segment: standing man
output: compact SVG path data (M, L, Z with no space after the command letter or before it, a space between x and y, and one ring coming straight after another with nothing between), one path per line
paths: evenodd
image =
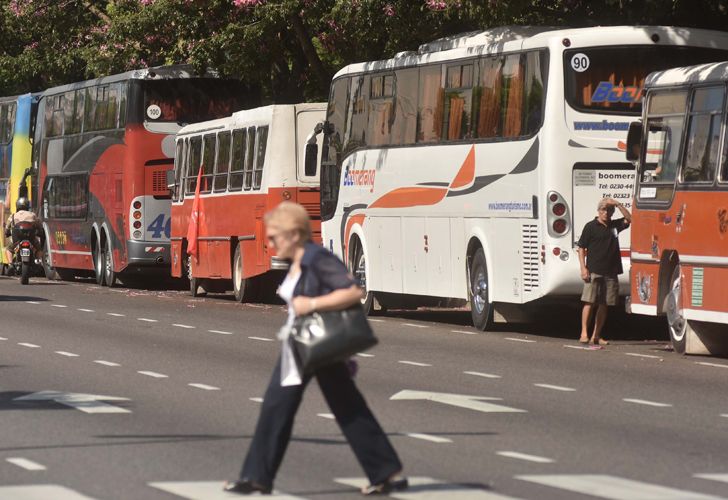
M582 279L585 283L581 299L584 304L582 312L582 325L580 343L592 343L599 346L607 345L608 341L601 337L601 332L607 316L607 308L617 304L619 288L618 275L623 273L618 236L620 232L629 227L631 220L631 213L620 203L611 198L603 198L598 204L596 218L585 225L577 244ZM593 334L589 336L588 325L595 306L596 310ZM613 221L612 219L616 206L624 217Z

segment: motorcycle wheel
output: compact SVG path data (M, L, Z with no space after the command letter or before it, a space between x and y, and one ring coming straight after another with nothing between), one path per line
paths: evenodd
M30 264L23 262L21 265L21 276L20 280L21 284L25 285L29 283L30 268Z

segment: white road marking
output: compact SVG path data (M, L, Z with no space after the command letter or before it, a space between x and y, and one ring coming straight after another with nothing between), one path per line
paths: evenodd
M199 383L189 383L188 385L192 387L210 391L214 391L219 390L221 389L218 387L208 385Z
M447 438L432 435L423 433L406 433L407 436L417 439L424 440L436 443L452 443L452 440Z
M132 411L105 403L102 401L128 401L130 398L99 395L76 393L65 393L57 391L46 390L16 398L12 401L54 401L60 404L72 407L86 413L130 413ZM3 498L1 494L0 498Z
M125 315L124 314L108 312L107 315L115 317L125 317Z
M248 399L254 402L261 403L263 402L263 398L259 397L253 397Z
M696 364L706 366L724 368L728 368L728 365L716 363L706 362L696 362Z
M626 353L624 354L630 356L639 357L653 359L662 359L662 357L655 355L651 355L635 353Z
M728 418L728 414L720 414L721 418L722 417Z
M495 454L505 457L523 460L532 462L541 463L554 463L555 461L549 458L512 451L499 451Z
M400 492L394 491L389 493L388 497L404 500L429 500L446 498L448 500L516 500L515 497L508 496L472 486L446 482L430 477L409 476L409 488ZM334 482L344 485L349 486L358 490L368 485L369 481L365 478L335 478Z
M179 482L151 482L147 484L151 487L155 488L188 500L219 500L238 499L242 497L237 494L223 492L224 481L181 481ZM273 494L264 496L267 500L302 500L301 497L296 497L274 490Z
M524 475L515 477L519 479L577 493L584 495L616 500L644 500L649 499L672 500L718 500L719 497L672 488L608 475Z
M623 401L632 403L639 404L656 407L672 407L673 405L671 404L656 402L649 401L647 400L627 398L624 398Z
M523 339L518 338L506 337L505 340L509 340L514 341L526 343L533 343L537 342L535 340Z
M38 305L41 303L37 301L26 301L26 303L31 304Z
M63 356L70 357L76 357L80 356L78 354L65 351L55 351L55 353Z
M22 342L19 342L18 345L30 348L40 348L40 346L35 344Z
M567 392L571 392L576 391L576 389L568 387L539 383L534 383L533 385L537 387L554 390Z
M386 321L382 319L372 318L368 318L368 321L371 322L384 322Z
M526 413L526 410L518 409L487 402L485 401L502 401L502 398L434 392L423 391L403 390L390 397L390 400L427 400L473 410L487 413L494 412L511 412Z
M68 307L67 305L55 304L50 305L53 307L60 308L66 308Z
M137 371L137 373L147 376L153 377L156 378L168 378L168 375L163 374L151 371Z
M374 355L373 354L365 353L357 353L357 356L364 357L374 357Z
M159 321L155 319L145 318L137 318L137 320L145 322L149 322L152 323L157 322Z
M43 465L28 459L20 457L11 457L6 459L6 461L12 464L27 470L31 471L35 471L46 470L46 467Z
M269 342L273 342L273 339L261 337L254 336L250 336L247 338L254 340Z
M181 324L173 324L173 326L181 328L190 329L195 329L196 327L191 325Z
M404 360L399 360L398 363L404 364L421 367L429 367L433 365L429 364Z
M401 325L406 326L418 328L429 328L429 326L410 323L404 323Z
M208 332L213 333L215 333L225 335L230 335L234 334L232 332L216 330L208 330Z
M469 331L459 330L451 330L452 333L457 333L469 335L478 335L478 332Z
M485 378L494 379L501 378L501 376L499 375L492 374L480 372L470 371L465 371L462 373L466 374Z
M18 500L34 500L43 499L66 500L92 500L91 497L86 496L79 493L66 487L54 484L45 484L41 485L0 486L0 498Z
M78 308L77 310L83 312L90 312L88 313L94 312L94 310L82 308Z
M335 416L333 414L329 413L317 413L317 416L327 419L334 420L335 418Z
M567 343L564 347L573 349L586 350L590 350L590 348L588 347L573 345L569 345Z
M106 366L113 367L115 367L122 366L118 363L102 360L94 360L94 363L100 364Z
M728 483L728 474L722 473L708 473L706 474L694 474L693 476L697 478L711 480L721 482Z
M8 338L4 337L0 337L0 340L8 340Z

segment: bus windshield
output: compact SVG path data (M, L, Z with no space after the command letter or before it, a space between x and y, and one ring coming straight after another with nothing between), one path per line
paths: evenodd
M181 124L194 123L227 116L244 108L246 91L241 83L235 80L203 79L188 79L145 81L142 84L144 92L144 119L153 122L175 122Z
M621 47L590 48L565 51L564 56L566 101L575 109L584 112L637 115L641 113L642 94L645 78L651 72L676 67L728 60L728 51L719 49L673 46L627 46Z

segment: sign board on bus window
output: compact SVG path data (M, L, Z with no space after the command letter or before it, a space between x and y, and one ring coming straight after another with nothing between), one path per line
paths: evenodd
M570 64L571 64L571 68L575 71L580 73L585 71L589 68L590 64L590 59L586 54L582 53L577 53L572 56Z

